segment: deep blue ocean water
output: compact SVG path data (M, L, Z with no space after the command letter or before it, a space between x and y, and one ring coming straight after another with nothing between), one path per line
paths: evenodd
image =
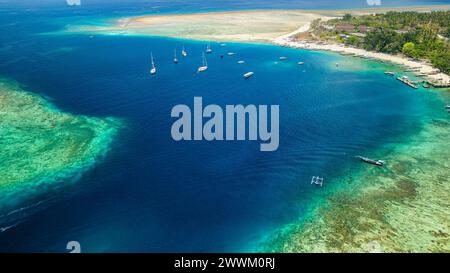
M54 30L72 21L74 10L59 13L53 9L28 11L3 8L0 18L0 75L14 79L25 85L28 90L44 95L62 110L77 114L123 118L127 125L113 145L111 153L75 185L58 194L58 198L43 209L26 217L18 226L0 234L0 251L64 252L67 241L78 240L84 252L149 251L203 252L212 251L247 251L274 229L302 217L319 189L310 185L311 175L321 175L328 181L339 176L344 167L354 162L354 154L369 154L383 144L421 127L420 114L435 106L436 101L424 90L415 91L384 75L383 71L393 67L327 53L311 52L266 45L229 43L224 47L212 42L214 53L208 56L209 70L203 74L197 74L196 69L200 64L205 42L146 37L69 35L35 35ZM258 142L174 142L170 136L170 109L177 104L193 105L193 96L203 96L203 104L280 104L280 146L277 152L260 153ZM171 61L174 48L179 48L184 44L190 55L175 66ZM153 77L148 76L150 50L154 53L159 72ZM210 9L225 9L234 7L201 2L194 4ZM142 6L137 4L123 13L142 13ZM242 79L242 73L253 70L256 76L246 81ZM99 7L95 13L76 15L76 20L101 13ZM230 51L238 53L220 60L219 55ZM288 56L288 61L275 63L280 56ZM178 11L168 5L161 10ZM303 67L295 64L301 60L306 62ZM107 14L116 9L104 8ZM246 60L245 64L237 64L237 60ZM261 3L251 5L247 7L260 7Z

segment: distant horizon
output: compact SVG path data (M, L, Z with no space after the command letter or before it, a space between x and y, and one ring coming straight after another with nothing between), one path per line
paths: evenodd
M183 0L174 0L169 3L175 5L183 4L183 9L189 10L197 8L201 9L207 6L210 7L212 3L217 2L218 6L234 9L242 9L257 8L268 9L272 8L301 9L343 9L366 8L374 8L410 6L421 6L444 5L450 4L450 1L427 1L405 0L381 0L381 5L369 5L367 0L347 0L340 2L338 6L335 1L329 0L321 0L317 1L305 0L281 1L251 0L242 0L226 2L215 0L205 1L207 0L197 0L187 2ZM149 8L157 8L167 4L165 1L157 0L133 0L129 1L117 0L81 0L81 7L85 6L96 7L101 6L122 7L140 5ZM0 0L0 8L7 7L21 7L25 8L46 7L69 7L66 0Z

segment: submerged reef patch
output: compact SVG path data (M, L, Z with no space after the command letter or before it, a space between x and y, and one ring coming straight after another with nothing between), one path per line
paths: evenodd
M5 79L0 79L0 200L0 215L7 215L20 206L30 206L29 201L55 190L60 186L75 180L102 158L106 155L114 138L124 123L119 119L113 118L98 118L71 114L62 112L40 96L23 90L17 82Z
M384 168L362 165L358 170L338 179L339 188L321 196L316 209L306 218L277 230L263 245L261 251L272 252L450 252L450 121L443 119L428 122L420 133L412 136L404 142L384 147L380 154L387 163ZM351 184L351 188L344 186Z

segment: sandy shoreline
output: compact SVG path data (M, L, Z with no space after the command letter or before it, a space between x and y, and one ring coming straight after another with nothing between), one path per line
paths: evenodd
M275 38L292 32L316 19L328 20L334 17L301 10L249 10L245 11L217 12L169 15L154 15L122 18L109 21L109 25L73 25L67 26L65 32L72 33L83 33L117 35L156 36L190 39L197 40L205 40L225 42L245 42L270 43Z
M429 5L431 6L392 8L374 8L347 10L252 10L162 15L150 15L115 19L108 25L72 25L65 28L65 33L79 33L119 35L154 36L225 42L264 43L303 49L329 51L369 59L374 59L399 65L434 85L450 86L450 76L440 72L429 63L422 61L413 60L401 55L391 55L383 53L371 52L362 49L349 47L342 44L332 44L321 42L292 39L298 34L308 32L311 22L317 18L323 21L342 16L346 13L350 13L354 15L359 15L392 11L407 11L428 12L434 10L450 10L450 5Z
M444 73L442 73L431 65L423 61L412 60L404 56L398 55L393 55L377 52L371 52L363 49L351 47L341 44L334 44L323 42L319 42L304 40L294 40L293 37L300 33L306 32L310 29L308 23L297 30L289 34L275 38L272 42L277 45L310 50L316 50L329 51L345 55L349 55L369 59L373 59L400 65L420 77L424 78L428 81L440 85L450 85L450 76Z

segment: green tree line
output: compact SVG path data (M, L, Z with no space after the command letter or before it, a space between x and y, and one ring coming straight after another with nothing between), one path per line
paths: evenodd
M359 37L351 36L345 42L352 45L363 48L367 50L382 52L391 54L402 53L410 57L418 59L428 59L435 67L450 75L450 11L436 11L427 13L411 12L388 12L385 14L354 16L347 14L341 19L335 19L328 22L335 25L345 23L352 24L356 26L366 25L372 29L364 37Z

